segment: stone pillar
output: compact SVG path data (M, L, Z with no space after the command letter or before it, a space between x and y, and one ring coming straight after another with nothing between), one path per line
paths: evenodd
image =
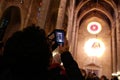
M62 29L63 27L64 16L66 7L66 4L67 0L61 0L60 3L59 9L58 10L58 14L56 26L56 29Z
M120 71L120 9L119 7L118 15L116 19L116 31L117 43L117 71Z
M42 6L40 12L40 18L38 22L38 26L42 27L40 28L45 28L45 24L47 15L49 9L49 5L51 0L42 0Z
M111 45L112 51L112 58L111 56L112 60L111 59L112 63L111 62L112 66L112 73L116 73L117 71L117 62L116 55L117 57L116 48L116 39L115 32L116 34L115 30L116 28L115 27L115 23L113 23L111 32L111 36L112 40L111 38L112 47Z
M73 17L74 16L73 20L72 33L71 42L71 46L70 50L75 59L76 59L76 56L77 52L76 54L77 48L78 32L79 28L77 25L77 12L75 12L75 9L73 15L74 13ZM74 7L75 5L75 0L73 1Z
M76 35L77 31L76 33L77 24L76 22L77 20L77 15L75 15L74 20L73 28L72 29L72 34L71 47L71 52L75 58L75 47ZM76 13L75 12L75 14L76 14Z
M68 20L67 33L67 37L70 45L72 39L72 35L73 23L72 24L73 20L74 12L74 8L75 2L74 4L75 0L70 0L70 4L68 8Z
M24 27L26 27L30 16L32 10L33 0L31 0L30 5L29 3L28 13L26 17L25 24L24 22Z
M78 38L79 34L78 36L79 30L79 26L76 26L75 30L76 28L75 33L75 38L74 45L73 49L74 47L73 52L74 54L73 55L76 60L77 54L77 50L78 44L77 46L78 42Z

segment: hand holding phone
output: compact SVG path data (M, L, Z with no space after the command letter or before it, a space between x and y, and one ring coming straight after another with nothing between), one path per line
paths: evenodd
M58 46L60 54L66 51L69 51L69 44L67 39L66 38L65 36L64 45L60 45Z
M61 29L56 29L48 35L48 39L54 44L50 44L52 45L52 52L54 50L59 46L64 46L65 38L65 31Z

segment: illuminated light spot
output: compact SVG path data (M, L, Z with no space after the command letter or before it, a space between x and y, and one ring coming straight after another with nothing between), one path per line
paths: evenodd
M105 50L105 46L103 42L101 40L94 38L90 39L85 43L84 49L88 56L95 56L99 57L103 55L101 54L103 54Z

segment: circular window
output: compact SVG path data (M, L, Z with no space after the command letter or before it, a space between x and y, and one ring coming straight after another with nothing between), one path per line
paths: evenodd
M87 27L88 32L92 34L98 34L101 30L102 28L100 23L96 22L90 22Z

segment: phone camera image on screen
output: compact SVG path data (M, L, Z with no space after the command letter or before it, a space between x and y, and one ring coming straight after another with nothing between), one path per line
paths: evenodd
M56 30L55 34L56 36L56 42L59 44L64 44L64 31L62 30Z
M61 42L59 43L64 42L63 37L63 33L58 32L56 33L57 41L57 42Z
M63 46L64 45L65 37L65 31L61 29L54 29L47 37L50 42L52 46L52 51L56 49L57 47L62 45Z

